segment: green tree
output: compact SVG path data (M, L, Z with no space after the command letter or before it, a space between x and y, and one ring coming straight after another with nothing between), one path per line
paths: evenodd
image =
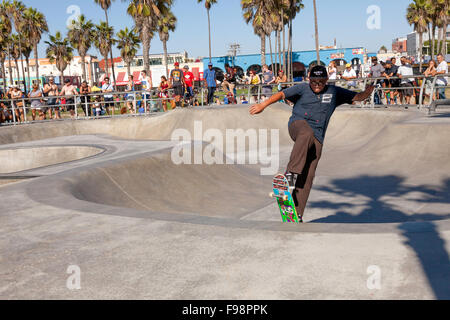
M165 10L161 10L161 16L158 20L157 25L158 23L158 31L160 40L163 44L164 56L164 63L166 70L166 76L168 77L169 70L168 69L168 56L167 43L169 39L169 33L175 31L177 22L177 19L173 13L169 8L165 8Z
M68 33L68 38L73 48L77 50L81 58L83 78L83 80L87 81L86 64L86 57L87 53L91 47L95 39L94 25L91 20L86 20L86 17L84 15L80 15L77 20L73 20Z
M426 0L416 0L408 6L407 11L406 17L409 24L414 26L414 30L418 33L419 37L419 67L420 73L422 70L423 43L423 35L428 29L428 16L426 8Z
M125 29L121 30L117 33L117 46L120 52L122 58L125 62L127 66L128 77L131 75L131 70L130 66L134 59L140 46L140 40L138 36L136 36L134 30L130 30L126 27Z
M137 30L143 47L144 69L148 71L150 69L149 56L151 41L154 37L154 33L157 29L157 20L161 17L161 12L158 4L163 3L170 6L174 0L131 0L126 12L132 17L135 23L135 30Z
M5 63L6 59L9 54L10 50L10 32L8 28L7 23L6 24L0 16L0 59L1 69L3 80L4 93L7 89L7 84ZM10 62L9 65L10 67Z
M70 45L70 42L68 38L63 38L61 32L57 31L55 35L49 35L49 41L44 41L47 45L46 54L47 57L51 63L55 63L58 70L60 71L62 80L64 76L64 71L70 63L73 58L73 49Z
M209 60L211 63L212 59L212 54L211 45L212 47L211 38L211 31L210 14L210 10L212 5L217 3L217 0L198 0L198 4L199 3L205 2L205 7L207 12L208 22L209 41Z
M38 45L41 40L43 33L47 32L49 31L47 22L45 16L40 12L33 8L27 8L24 12L24 22L25 20L24 28L28 36L28 40L31 44L33 48L34 52L36 72L36 79L39 79L39 73L38 50Z
M104 11L105 12L106 26L109 27L109 22L108 11L112 4L113 0L94 0L94 2L100 6ZM110 55L112 67L111 66L113 76L114 86L116 85L116 81L114 64L114 60L112 50L112 44L110 47ZM105 70L108 70L108 62L106 58L105 62L106 64Z
M5 1L7 12L11 18L14 23L14 27L16 31L17 35L17 42L19 53L19 57L21 61L21 66L23 78L24 88L26 94L27 90L25 75L25 71L22 56L22 41L23 43L22 35L25 31L25 23L23 14L26 9L26 7L21 1L15 0L13 2ZM18 78L20 78L20 73L18 73Z
M11 62L12 58L11 51L12 41L10 36L12 32L12 23L8 8L9 4L9 1L4 0L0 5L0 15L1 31L0 36L2 37L1 41L4 47L5 46L8 53L8 68L10 80L10 83L12 86L13 82L12 66Z
M105 22L101 21L98 25L95 26L95 38L94 43L96 47L104 58L105 60L105 72L108 76L108 55L111 51L111 47L115 44L115 39L113 38L114 34L114 29Z
M262 65L266 64L266 36L269 36L272 32L272 28L273 26L271 18L271 13L274 9L271 2L263 0L241 0L241 4L243 11L243 16L246 23L249 24L251 21L255 34L260 37L261 41L261 63Z

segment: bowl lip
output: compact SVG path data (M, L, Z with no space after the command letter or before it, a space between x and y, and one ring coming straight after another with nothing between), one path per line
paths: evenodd
M50 145L40 144L35 144L37 145L29 146L4 147L0 147L0 153L3 151L26 150L41 149L47 149L51 148L58 149L71 149L76 148L95 149L99 151L92 155L69 161L59 162L53 164L41 166L37 167L13 172L9 173L0 173L0 177L4 178L12 176L22 176L31 173L35 170L41 169L48 168L65 164L70 164L91 159L102 156L104 154L108 151L108 148L104 146L96 144L54 144Z
M162 221L170 223L182 223L213 226L227 228L287 232L346 234L402 234L410 232L415 233L421 233L436 232L436 228L443 231L450 230L450 219L419 221L412 221L385 223L317 223L311 222L299 225L295 224L284 224L280 222L255 220L245 220L206 216L184 213L173 213L142 210L112 206L78 199L73 194L73 176L82 172L98 168L102 168L151 156L164 156L173 149L169 147L161 149L124 157L117 159L112 159L87 165L80 168L75 168L62 172L28 181L26 187L26 193L33 201L65 210L72 210L80 213L108 215ZM42 188L46 188L49 192L41 193Z

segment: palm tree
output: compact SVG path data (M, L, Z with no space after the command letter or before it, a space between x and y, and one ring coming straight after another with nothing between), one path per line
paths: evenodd
M313 0L314 8L314 12L315 30L315 42L316 48L317 62L319 66L320 64L320 60L319 43L319 39L318 26L317 9L316 0Z
M86 65L85 61L88 50L90 49L95 38L94 25L91 20L86 20L86 17L84 15L80 15L77 21L73 20L72 23L71 28L69 28L68 37L71 44L73 48L77 49L78 52L81 58L83 78L83 80L87 81Z
M173 0L131 0L126 12L132 17L135 23L135 30L137 30L143 47L144 69L148 71L150 67L149 56L150 47L151 41L154 37L154 33L157 29L157 20L161 15L160 6L157 5L163 2L168 6L172 5Z
M15 66L17 73L17 77L19 80L20 76L20 72L18 60L20 59L21 55L21 50L20 39L18 35L16 34L11 34L11 53L10 51L11 57L15 62ZM12 84L14 84L13 81Z
M6 79L6 77L5 70L6 72L5 63L7 55L7 52L8 51L1 49L7 45L3 42L0 42L0 57L1 71L2 75L4 92L8 91L7 90Z
M416 0L408 6L407 11L407 17L406 15L407 20L410 25L414 25L414 30L418 33L419 37L419 69L422 73L422 66L423 44L423 34L427 31L428 27L427 14L426 7L425 9L426 1L424 0Z
M115 0L94 0L94 2L100 6L104 11L105 12L106 26L109 27L108 11L112 4L112 2ZM114 83L114 87L116 83L114 64L114 60L112 50L112 44L110 47L110 53L112 68L112 72ZM108 64L106 59L106 71L108 68Z
M440 44L441 44L440 49L438 52L444 55L448 53L446 49L447 45L447 39L446 35L449 22L450 10L450 1L446 0L436 0L437 2L438 16L440 23L440 35L441 35L439 40Z
M30 89L31 87L31 83L30 70L29 59L33 50L33 47L31 43L29 42L23 42L22 45L21 50L22 48L22 53L25 58L27 69L27 77L28 81L27 84ZM26 33L26 38L30 38L29 37Z
M210 16L210 10L212 5L218 2L217 1L217 0L198 0L198 3L202 3L204 1L205 3L205 7L207 11L208 21L209 42L209 59L210 63L212 61L211 40L211 35Z
M177 19L168 7L165 11L161 10L162 15L158 20L158 29L159 37L163 44L164 54L164 63L166 70L166 75L168 78L168 58L167 43L169 39L169 33L174 31L176 27Z
M292 58L293 46L293 21L298 13L305 7L301 0L283 0L283 11L287 11L287 15L288 37L288 50L287 48L288 53L287 64L288 64L287 73L288 79L291 80L293 79L293 71L292 64L293 56Z
M244 19L247 24L251 22L254 30L254 33L260 37L261 41L261 63L262 65L266 64L266 58L265 60L266 50L266 36L270 35L272 31L272 21L270 15L273 9L270 2L263 0L241 0L241 4L243 11L243 15Z
M12 32L12 24L8 9L9 5L9 1L2 0L4 1L0 5L0 20L2 33L0 34L2 38L1 42L7 47L8 55L8 68L10 79L10 84L13 85L13 79L12 68L11 59L12 61L11 48L12 42L10 36Z
M9 35L10 33L8 29L7 23L4 22L2 18L0 18L0 57L1 69L3 81L4 92L6 92L7 88L6 82L7 82L5 69L5 62L8 55L9 50L10 46L10 37Z
M25 23L23 14L26 9L26 7L22 2L17 0L13 0L13 2L7 2L7 9L14 23L14 26L18 36L18 45L20 54L21 66L23 78L24 90L27 94L27 88L25 76L25 70L22 57L22 42L23 44L22 34L25 33ZM20 76L17 77L20 78Z
M428 29L430 37L429 37L431 44L431 59L433 59L434 58L435 50L436 29L439 23L438 10L436 0L425 0L425 9L427 13L428 19Z
M46 19L44 15L40 12L33 8L27 8L24 13L24 18L25 24L24 28L28 35L28 39L32 45L34 52L36 71L36 78L39 82L39 74L38 51L38 45L41 40L42 34L49 31Z
M138 36L136 36L134 30L130 31L127 27L124 29L119 31L117 34L118 42L117 40L118 45L117 47L120 51L121 56L124 61L127 65L128 76L132 75L131 74L131 64L136 56L137 52L140 47L140 40Z
M116 44L114 38L113 40L114 31L113 27L109 27L106 22L101 21L100 24L95 26L95 38L94 43L96 47L104 58L105 60L105 72L108 76L108 54L110 53L112 45Z
M74 48L70 47L70 42L68 38L63 38L60 32L58 30L55 35L49 35L49 41L44 41L48 46L46 51L46 55L48 59L49 59L51 63L56 63L56 68L60 71L61 75L61 79L63 82L64 75L64 71L67 67L67 66L71 61L73 57L73 49Z

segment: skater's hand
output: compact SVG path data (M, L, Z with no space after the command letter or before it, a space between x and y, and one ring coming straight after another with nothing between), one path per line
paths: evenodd
M250 107L250 113L251 115L255 115L260 113L264 111L265 107L261 104L256 104Z

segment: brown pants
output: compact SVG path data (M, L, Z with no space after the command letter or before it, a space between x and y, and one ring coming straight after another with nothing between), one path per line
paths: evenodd
M305 120L296 120L289 127L289 133L295 144L293 148L287 170L298 175L295 188L293 192L293 197L298 215L302 217L309 197L318 163L321 157L322 149L322 145L315 137L312 129Z

